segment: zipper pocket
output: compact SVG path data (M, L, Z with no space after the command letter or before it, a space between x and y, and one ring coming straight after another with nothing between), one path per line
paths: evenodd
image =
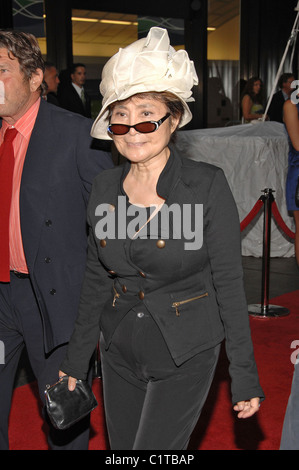
M120 297L120 295L116 290L114 286L113 287L114 295L113 299L112 306L115 307L116 299Z
M208 295L207 291L206 293L200 295L192 298L181 301L173 302L172 307L176 309L176 316L180 316L179 308L180 306L185 304L208 296Z

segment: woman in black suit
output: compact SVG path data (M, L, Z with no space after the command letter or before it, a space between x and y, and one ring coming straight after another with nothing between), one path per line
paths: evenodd
M90 228L88 260L77 322L60 375L69 374L69 389L75 388L76 378L85 379L90 359L101 331L101 352L105 410L111 449L152 449L177 450L187 448L190 436L200 414L213 378L221 343L225 339L232 380L232 401L239 418L247 418L256 412L264 395L259 383L250 334L247 308L242 279L239 218L232 196L222 170L211 165L187 160L168 145L176 129L186 124L192 117L186 102L190 100L192 86L198 82L195 70L185 51L176 51L170 47L167 30L152 27L148 36L119 51L105 66L102 79L103 109L94 124L92 134L101 138L112 138L119 152L128 159L125 165L103 173L95 180L89 204L88 217Z

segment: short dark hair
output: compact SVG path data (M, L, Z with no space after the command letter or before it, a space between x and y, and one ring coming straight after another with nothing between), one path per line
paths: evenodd
M54 62L45 61L44 63L45 69L53 68L54 66L56 69L56 64L55 66Z
M36 71L37 69L41 69L44 73L45 67L43 57L36 38L35 36L29 33L9 30L0 30L0 47L7 49L9 58L11 55L17 58L22 72L28 81Z
M295 77L293 73L283 73L280 77L278 83L279 88L281 89L283 86L283 84L287 82L291 77L292 77L296 78Z
M71 74L75 73L77 68L79 67L83 67L86 68L85 64L81 63L74 63L76 64L72 64L70 71Z

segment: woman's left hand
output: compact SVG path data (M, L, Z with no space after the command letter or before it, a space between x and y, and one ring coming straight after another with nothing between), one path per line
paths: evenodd
M237 404L232 408L236 411L239 411L238 415L238 418L247 418L251 416L256 413L259 409L260 405L260 398L256 397L249 400L237 402Z

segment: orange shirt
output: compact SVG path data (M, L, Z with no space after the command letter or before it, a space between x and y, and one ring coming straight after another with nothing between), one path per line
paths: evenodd
M20 214L19 201L20 187L23 167L28 146L30 138L35 122L39 108L40 102L39 98L24 115L16 122L14 126L18 131L13 143L15 161L13 177L13 182L12 197L10 213L9 240L10 250L10 269L20 272L28 273L27 265L23 247L20 222ZM0 145L2 143L5 131L10 126L4 121L2 121L2 126L0 130Z

